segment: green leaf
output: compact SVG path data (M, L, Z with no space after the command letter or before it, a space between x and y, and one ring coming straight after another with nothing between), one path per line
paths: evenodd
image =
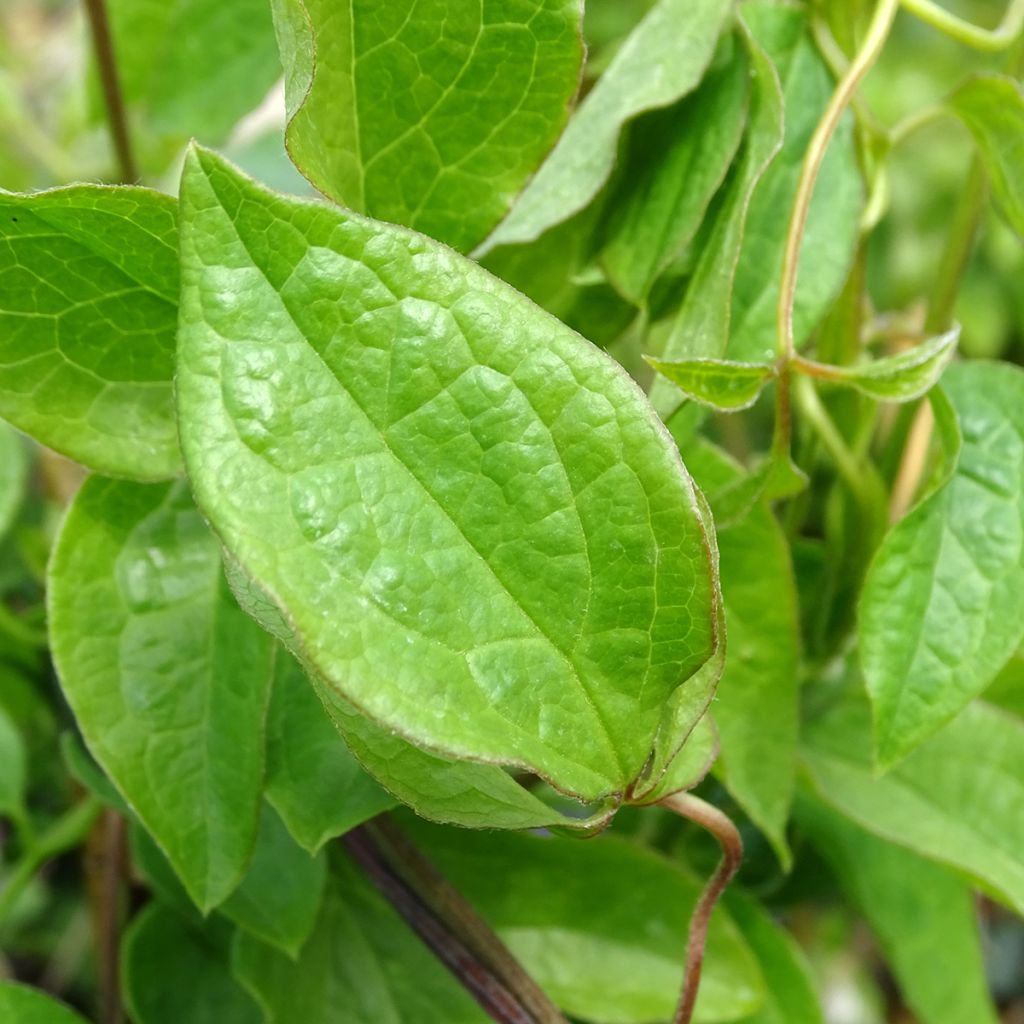
M810 797L802 796L797 803L799 824L832 865L843 888L867 918L884 951L907 1002L921 1024L997 1024L997 1015L990 999L980 947L975 906L969 887L951 872L904 849L873 836Z
M757 959L765 982L766 1002L753 1016L745 1018L743 1024L826 1024L809 965L799 945L755 900L731 886L724 898L724 905Z
M275 660L275 677L267 720L266 795L297 842L310 853L316 853L325 842L346 832L394 805L394 800L364 772L346 746L295 658L282 651Z
M783 99L778 74L768 54L751 32L741 13L738 19L740 38L747 50L753 77L746 136L726 183L719 192L707 221L707 237L700 249L697 261L662 355L667 360L695 357L722 357L728 338L733 281L743 240L747 214L754 189L782 144L783 124ZM666 421L680 404L679 393L665 380L656 376L650 390L651 402Z
M23 499L27 476L28 462L22 440L18 434L4 423L0 421L0 540L6 535L12 524Z
M860 700L844 703L806 727L803 760L819 793L829 804L873 833L938 862L964 871L1017 910L1024 913L1024 798L1024 721L981 703L972 703L953 721L882 778L874 777L869 752L870 720L866 702Z
M259 1002L267 1019L279 1024L483 1024L490 1019L340 851L332 851L330 877L315 929L295 962L244 932L236 935L232 964L237 978Z
M237 606L224 580L217 544L191 501L184 483L146 485L90 478L72 504L58 539L48 576L52 648L62 685L90 751L166 853L198 906L206 910L222 901L241 880L256 834L263 774L263 728L272 670L273 643Z
M888 768L955 715L990 682L1024 638L1024 371L1003 363L973 362L950 367L943 382L962 423L963 444L955 472L944 486L927 498L889 532L872 562L861 597L859 630L862 666L874 709L877 762Z
M134 1024L261 1024L263 1018L257 1005L231 975L229 953L231 930L223 920L215 918L201 925L182 917L158 903L152 903L134 918L125 935L121 964L126 1004Z
M65 766L72 777L86 790L98 798L107 806L127 816L131 815L131 810L114 785L84 747L77 735L70 731L65 731L60 738L60 749Z
M143 480L173 477L180 465L171 397L178 285L176 205L170 197L139 187L75 186L24 196L0 194L0 415L42 443L100 472Z
M223 142L241 117L258 107L281 73L270 9L266 0L107 0L120 83L130 112L143 129L135 134L145 149L153 146L154 137L160 144L152 159L156 170L162 171L166 154L193 136L211 145ZM95 103L97 118L105 116L99 96Z
M529 242L586 207L607 181L615 165L620 135L626 123L642 112L667 107L695 89L711 61L720 33L733 5L727 0L659 0L635 29L576 112L556 146L506 218L486 242L482 253L501 245Z
M774 367L766 363L747 363L705 358L671 361L645 357L651 366L674 384L688 397L719 411L732 412L748 408L754 404L765 386L775 375Z
M0 1018L8 1024L86 1024L85 1020L62 1003L42 992L24 985L10 981L0 980Z
M912 348L898 354L855 366L837 366L821 364L798 357L794 363L794 370L831 382L850 386L871 398L881 401L907 402L921 397L935 385L952 359L959 339L960 329L956 327L947 333L931 338Z
M341 5L328 0L272 0L285 75L288 113L287 145L294 162L320 191L355 210L412 227L464 251L480 241L506 213L513 198L560 135L579 81L583 53L578 0L493 0L475 5L453 0L424 4L409 0L382 5L375 0L355 0Z
M1010 77L993 74L979 74L958 89L948 101L950 107L964 122L974 138L989 175L996 198L1005 218L1018 234L1024 237L1024 168L1022 164L1021 141L1024 136L1024 90L1019 82Z
M12 718L0 707L0 818L8 817L18 821L24 818L25 810L24 802L27 770L25 744Z
M312 930L318 915L326 877L325 863L322 857L313 858L294 842L282 821L270 808L265 806L261 818L260 829L247 874L240 885L220 907L219 911L244 930L277 947L295 959Z
M630 131L623 178L625 189L610 205L601 260L610 280L624 296L641 306L660 272L689 245L740 144L746 122L750 72L744 46L730 32L719 43L719 54L696 91L677 105L638 119Z
M834 81L807 28L807 19L802 9L770 3L756 2L744 5L744 15L755 37L767 50L778 71L783 91L785 133L782 147L758 183L750 201L732 292L731 321L727 353L730 358L747 361L771 360L775 354L776 336L775 315L786 232L801 168L811 136L834 89ZM820 170L804 233L793 317L797 345L808 337L844 284L858 239L863 190L851 117L846 115L835 132Z
M665 702L707 661L713 651L716 590L709 537L679 455L637 388L613 361L471 262L429 239L319 204L273 196L206 151L192 150L183 176L183 305L176 384L182 442L197 501L243 572L271 598L294 632L301 660L337 698L401 738L445 756L525 767L586 802L623 793L647 763Z
M659 854L608 834L585 842L519 833L498 836L484 832L467 833L423 825L407 817L402 820L424 852L483 915L542 988L570 1015L601 1024L642 1024L671 1018L679 992L688 920L703 883ZM757 1010L765 995L756 962L728 915L719 907L711 919L706 958L695 1018L699 1022L734 1020Z

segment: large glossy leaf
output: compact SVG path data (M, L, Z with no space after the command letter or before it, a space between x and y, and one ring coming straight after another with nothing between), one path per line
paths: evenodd
M234 973L261 1005L266 1019L283 1024L481 1024L490 1019L339 850L333 857L329 882L315 929L295 962L249 935L237 934L233 956Z
M724 668L712 710L720 738L719 774L738 803L770 840L785 867L791 862L786 833L796 769L799 716L799 616L793 567L786 536L767 504L758 501L738 520L718 530L719 562L728 641ZM687 447L688 459L696 479L716 510L728 500L727 495L744 481L741 472L723 453L704 441Z
M989 683L1024 638L1024 371L1005 364L971 362L949 368L943 384L961 419L963 442L956 468L949 480L890 531L873 561L861 596L859 629L862 666L874 709L877 758L883 768L893 764L956 714Z
M394 805L394 800L364 772L343 741L298 663L284 652L279 652L275 662L275 676L267 721L266 796L284 821L295 840L313 854L328 840L341 834Z
M964 122L973 135L989 175L997 201L1006 219L1020 236L1024 236L1024 167L1021 156L1021 140L1024 135L1024 90L1019 82L1009 77L992 74L983 74L971 79L954 93L949 101L950 107Z
M557 139L578 84L583 53L579 0L490 0L486 3L412 0L383 4L373 0L272 0L284 67L289 115L288 149L297 166L322 192L356 210L417 229L463 250L480 241L508 210L511 201Z
M27 460L22 440L17 433L4 423L0 422L0 540L4 537L11 525L23 498L27 474Z
M171 198L143 188L76 186L23 196L0 193L0 415L48 446L100 472L143 480L169 478L180 468L171 396L178 285L176 206Z
M720 357L724 355L728 338L733 282L744 234L748 210L754 190L782 143L783 125L783 96L778 74L767 51L740 16L741 40L747 48L752 76L750 105L746 135L733 167L710 212L707 232L682 303L662 352L662 359L671 360L692 357ZM681 395L668 381L656 377L650 389L651 402L666 421L681 403Z
M49 574L49 608L53 652L63 688L90 750L169 857L196 903L205 910L223 900L241 880L256 834L263 777L263 728L272 670L273 641L239 610L224 580L217 543L193 505L184 483L144 485L93 478L86 482L71 507L57 543Z
M801 797L797 804L799 824L832 865L843 888L867 918L885 952L907 1002L922 1024L996 1024L997 1016L988 993L973 897L966 883L946 869L897 846L877 838L810 797Z
M165 146L178 145L192 137L213 145L225 140L234 124L259 105L281 72L268 0L107 0L120 80L128 108L141 129L136 135L142 151L150 150L158 139L154 160L167 153ZM155 170L164 171L163 161L154 164Z
M8 1024L85 1024L85 1020L62 1003L42 992L24 985L8 981L0 980L0 1018Z
M204 923L188 920L158 903L152 903L133 920L125 935L121 965L126 1005L135 1024L259 1024L264 1019L258 1006L232 976L229 962L231 930L227 923L216 917Z
M766 996L764 1005L752 1016L744 1018L743 1024L826 1024L810 967L799 945L754 899L741 891L731 888L726 895L724 904L758 961L765 982Z
M775 315L785 237L801 166L811 137L835 83L808 30L807 19L800 9L767 2L744 4L744 15L755 37L771 56L782 82L785 132L781 149L764 174L750 200L733 287L728 352L730 358L755 361L772 358L775 351ZM793 317L796 342L802 344L844 284L859 235L859 215L864 195L850 116L841 120L820 170L804 233Z
M474 905L548 994L570 1015L601 1024L645 1024L670 1018L679 993L688 919L703 883L660 855L607 834L586 842L525 834L495 835L483 832L465 833L404 821L418 845ZM757 963L726 913L719 907L711 920L706 961L694 1020L707 1023L737 1019L756 1010L765 996Z
M506 218L486 243L486 251L496 246L529 242L586 207L606 182L616 162L619 137L626 122L643 112L668 106L696 88L712 58L721 29L732 7L728 0L659 0L635 29L581 105L557 145Z
M822 798L875 834L973 876L1019 912L1024 912L1024 721L977 701L881 779L874 776L869 753L870 722L866 702L858 700L845 703L807 725L803 759Z
M526 767L586 801L624 792L646 764L665 704L710 657L714 642L715 587L710 540L688 477L670 440L636 387L611 360L479 267L426 238L315 203L277 197L250 182L212 154L193 149L184 172L182 204L184 286L177 383L182 444L197 500L240 567L286 616L304 663L336 695L385 729L441 754Z
M675 258L679 257L692 239L739 146L746 122L750 72L745 48L732 32L723 37L717 58L697 90L679 104L637 120L630 133L623 181L627 189L611 203L600 260L612 282L628 299L642 304L660 272Z

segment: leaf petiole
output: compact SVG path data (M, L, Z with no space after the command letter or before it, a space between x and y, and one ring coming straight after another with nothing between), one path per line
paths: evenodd
M985 29L955 15L931 0L902 0L902 5L909 13L943 33L972 48L985 51L997 51L1006 49L1014 43L1024 28L1024 0L1011 0L999 25L993 29Z

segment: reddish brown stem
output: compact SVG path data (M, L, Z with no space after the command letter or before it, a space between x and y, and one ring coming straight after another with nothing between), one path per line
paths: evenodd
M722 858L697 902L690 921L683 985L673 1024L690 1024L697 996L702 970L709 922L716 903L738 870L742 859L742 842L738 831L732 821L721 811L692 794L680 793L671 795L660 801L662 806L702 826L716 838L722 848Z
M127 853L125 823L123 817L115 811L106 808L96 821L86 843L86 873L91 907L98 973L99 1019L103 1024L122 1024L123 1014L119 981L119 956L125 879L127 875Z
M90 27L107 113L108 123L118 162L122 182L135 183L139 177L131 142L126 112L116 61L105 0L83 0Z

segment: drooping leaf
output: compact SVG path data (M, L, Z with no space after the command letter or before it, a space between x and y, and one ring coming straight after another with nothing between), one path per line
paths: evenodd
M12 523L23 498L27 474L27 460L22 440L7 424L0 422L0 540L5 536Z
M524 834L495 835L484 832L463 833L403 819L404 825L429 858L481 913L544 990L570 1015L601 1024L646 1024L671 1018L678 996L689 915L704 883L657 853L606 834L586 842ZM718 908L711 920L706 960L694 1020L704 1022L734 1020L756 1011L764 999L764 988L756 962L727 913Z
M962 119L973 136L986 167L999 206L1005 218L1019 235L1024 236L1024 162L1022 158L1022 139L1024 135L1024 90L1019 82L1007 76L992 74L979 74L955 91L948 101L951 109Z
M1024 722L993 707L976 702L884 776L874 776L870 756L870 715L866 702L860 699L842 704L806 725L802 758L820 795L832 806L873 833L966 873L1019 912L1024 911L1024 798Z
M10 981L0 980L0 1019L10 1024L85 1024L85 1019L51 996L29 986Z
M775 313L786 233L801 167L809 140L834 89L834 81L809 31L807 18L801 9L768 2L744 4L744 15L756 39L769 53L782 82L785 132L781 149L759 181L750 201L732 292L731 317L727 353L730 358L747 361L771 359L775 352ZM820 171L804 232L794 309L794 333L798 346L807 338L845 282L859 235L859 216L864 196L851 117L845 116L837 128Z
M874 711L876 749L879 766L890 767L951 718L984 689L1024 638L1024 371L1005 364L971 362L951 367L944 378L945 388L960 417L964 440L955 471L946 483L890 530L874 559L861 595L859 628L861 660Z
M172 198L146 189L89 185L68 187L24 196L0 193L0 416L43 443L97 471L144 481L172 477L180 466L171 396L178 285L176 206Z
M752 1016L744 1018L743 1024L826 1024L809 965L799 945L751 896L731 886L724 897L724 905L757 959L764 979L766 996L764 1005Z
M976 912L970 888L950 871L886 841L877 838L809 796L802 796L797 803L799 824L832 865L844 889L865 915L883 948L907 1002L921 1024L996 1024L997 1016L988 992L979 940Z
M344 833L393 805L395 801L366 774L345 745L307 678L294 658L280 651L275 661L275 677L267 721L266 796L285 823L295 840L310 853L316 853L325 842Z
M487 241L482 252L504 245L529 242L586 207L605 184L615 164L620 134L625 124L642 112L667 107L695 89L713 57L717 41L732 6L727 0L659 0L635 29L580 106L552 152L505 219Z
M421 236L311 202L276 197L248 181L211 153L191 151L183 178L183 307L176 383L183 448L197 500L240 567L286 615L303 661L339 699L382 727L439 754L527 767L585 801L623 792L645 766L665 703L713 653L716 593L708 534L679 456L636 387L611 360L474 264Z
M583 53L579 0L491 0L486 3L355 0L341 5L328 0L272 0L286 79L289 151L296 164L320 191L359 212L414 228L464 251L474 246L494 227L560 134L579 81Z
M919 398L934 386L952 359L959 339L960 331L957 327L946 333L929 339L903 352L856 366L840 366L824 365L800 358L793 364L796 370L836 383L849 385L869 397L882 401L906 402Z
M311 933L318 915L326 878L326 867L323 857L313 857L296 844L280 819L270 808L265 806L261 818L260 829L246 876L238 887L219 908L220 912L245 931L282 950L294 959Z
M792 862L786 834L796 768L799 721L799 614L791 555L782 529L765 502L757 502L733 523L718 529L719 565L728 640L725 663L712 711L720 738L719 774L736 801L770 840L785 868ZM717 512L719 500L743 479L736 466L708 442L687 445L687 459L697 481Z
M728 335L733 281L743 239L748 209L754 189L782 144L783 124L783 96L778 74L768 52L746 24L742 15L738 19L741 40L747 49L752 75L750 107L746 135L733 167L712 208L707 235L661 357L668 360L696 357L720 357L724 355ZM680 395L666 380L656 377L650 389L651 402L666 422L680 404Z
M25 809L24 803L27 771L25 744L14 722L5 710L0 707L0 818L12 818L17 821L24 817Z
M215 917L201 924L187 919L158 903L151 903L133 920L125 935L121 963L126 1006L135 1024L249 1024L261 1024L263 1017L258 1006L232 976L229 964L231 929L223 919Z
M260 1004L266 1019L279 1024L421 1024L481 1024L490 1019L340 851L332 850L330 875L315 929L295 962L247 933L238 932L233 953L233 966L237 978Z
M223 900L241 880L256 834L263 774L263 728L272 670L273 642L238 608L225 583L217 544L190 499L185 483L142 485L94 477L86 482L72 505L58 539L49 574L50 622L54 656L63 688L91 752L166 853L198 906L206 910Z
M774 366L766 363L744 363L726 360L702 358L668 361L647 357L651 366L674 384L688 397L717 410L727 412L738 411L752 406L766 385L775 375Z
M212 145L224 141L238 120L259 106L281 72L269 3L261 0L108 0L107 5L121 86L129 111L140 128L135 140L156 171L163 171L167 154L192 137ZM104 117L102 103L97 95L96 117Z
M732 33L722 37L718 56L695 92L674 106L638 119L631 130L623 180L627 188L611 205L600 259L612 283L635 304L642 304L658 276L673 258L679 257L693 237L738 148L745 128L750 74L745 48Z

